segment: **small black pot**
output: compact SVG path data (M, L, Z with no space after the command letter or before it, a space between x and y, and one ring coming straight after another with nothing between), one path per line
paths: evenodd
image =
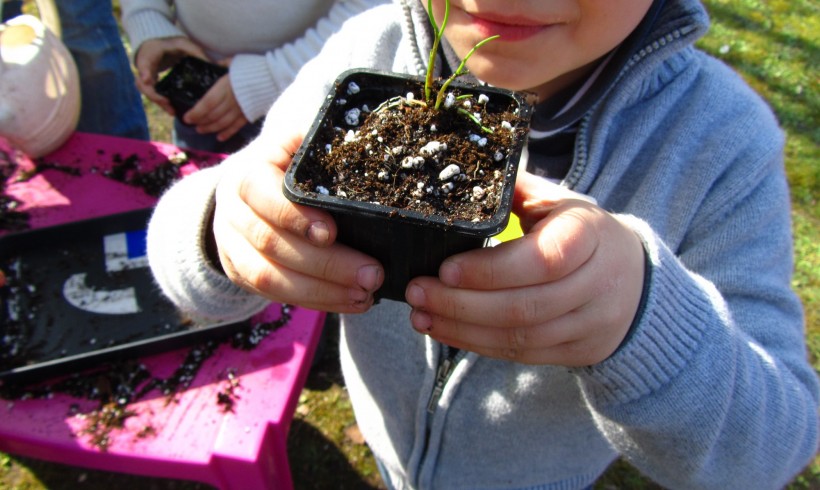
M476 222L450 219L439 215L427 215L414 211L301 190L297 183L304 181L308 166L317 164L312 156L323 150L327 142L318 139L322 127L350 127L344 120L345 111L353 106L375 108L385 100L414 91L418 94L425 81L421 77L358 69L342 73L338 78L286 173L283 193L293 202L326 210L334 217L338 228L338 241L373 257L380 261L385 270L385 280L375 297L404 301L406 286L412 278L424 275L436 276L441 264L448 256L487 245L489 238L501 232L507 225L511 211L514 186L519 160L527 138L519 138L516 147L510 150L504 166L504 182L499 206L491 218ZM498 102L489 106L503 110L513 101L524 120L529 121L532 108L520 93L490 87L461 84L456 81L450 87L469 91L477 96L483 93ZM360 87L359 93L350 94L347 89L351 81Z
M222 66L211 63L198 58L188 56L183 58L161 79L156 83L155 90L161 95L168 98L176 114L180 118L198 102L216 82L220 78L228 73L228 69Z

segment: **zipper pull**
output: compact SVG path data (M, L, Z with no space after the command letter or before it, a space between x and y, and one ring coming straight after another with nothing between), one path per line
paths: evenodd
M430 398L428 402L427 411L431 414L435 412L439 400L442 394L445 384L455 367L456 363L451 359L445 358L438 368L437 370L435 384Z

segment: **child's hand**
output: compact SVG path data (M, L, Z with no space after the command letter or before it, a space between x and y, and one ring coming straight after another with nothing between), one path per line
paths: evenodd
M582 366L598 363L611 355L625 337L636 313L642 292L644 273L643 247L635 233L610 214L586 201L567 197L567 191L556 197L554 185L525 173L518 178L515 209L526 233L524 237L494 247L474 250L451 257L440 267L439 278L424 277L413 280L407 290L407 300L414 308L410 318L414 328L446 344L488 356L525 363Z
M312 309L350 313L365 312L373 303L373 292L381 286L384 275L381 265L374 259L335 242L336 226L329 214L316 209L293 204L283 195L282 188L285 170L301 141L301 137L292 137L283 144L259 139L233 157L234 161L217 188L213 230L221 265L229 278L242 287L277 302L300 305Z
M223 75L196 104L182 116L185 123L196 127L197 132L204 134L216 133L218 141L226 141L249 122L242 111L232 89L229 75Z
M156 92L155 87L159 73L169 68L182 58L187 55L203 59L207 59L203 50L192 41L185 37L150 39L141 44L134 58L134 64L137 71L136 84L139 91L169 114L174 116L174 111L168 99Z

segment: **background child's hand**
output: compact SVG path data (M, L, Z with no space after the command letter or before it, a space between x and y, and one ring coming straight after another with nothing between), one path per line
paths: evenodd
M642 292L644 273L644 248L636 234L612 215L587 201L571 198L568 191L556 190L554 185L528 174L518 177L515 210L527 235L492 248L478 249L451 257L440 267L439 278L424 277L413 280L407 290L407 299L413 308L411 319L414 328L446 344L488 356L525 363L582 366L598 363L611 355L625 337L636 313Z
M134 63L137 71L136 84L141 93L145 95L148 99L162 107L164 111L171 115L176 115L168 99L158 94L154 87L158 80L159 73L168 69L185 56L188 55L207 60L207 58L203 50L189 39L185 37L173 37L171 38L160 38L147 40L141 44L134 58Z
M221 263L228 277L243 288L277 302L295 304L314 309L348 313L359 313L367 310L373 303L373 292L381 286L384 275L381 265L374 259L335 242L336 226L329 214L316 209L293 204L283 194L282 185L286 168L301 141L301 137L293 137L283 144L259 139L232 157L232 165L217 188L213 229Z
M229 75L226 74L220 78L196 104L182 116L185 123L196 127L197 132L203 134L217 133L218 141L226 141L249 122L242 111L232 89Z

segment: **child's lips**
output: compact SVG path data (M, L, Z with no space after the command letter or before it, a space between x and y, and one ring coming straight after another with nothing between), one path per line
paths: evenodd
M472 21L474 27L480 32L482 37L487 37L499 35L501 41L518 41L526 39L536 35L553 26L562 23L558 21L539 22L529 18L514 17L488 13L474 14L468 14Z

